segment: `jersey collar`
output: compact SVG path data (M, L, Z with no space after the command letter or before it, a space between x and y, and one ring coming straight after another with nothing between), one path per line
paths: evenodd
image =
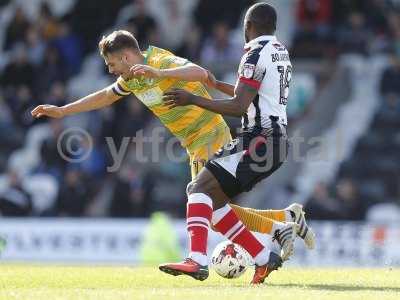
M276 40L276 36L274 35L262 35L250 41L244 45L244 49L249 49L254 45L261 41L267 41Z
M149 45L149 46L146 51L142 52L143 56L144 56L144 60L143 64L146 65L148 64L148 59L152 50L153 46Z

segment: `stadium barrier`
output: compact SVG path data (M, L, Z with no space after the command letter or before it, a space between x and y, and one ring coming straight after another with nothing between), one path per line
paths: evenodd
M35 262L78 263L84 262L105 264L109 263L140 264L142 260L140 249L145 234L148 234L149 220L145 219L125 220L115 219L26 219L0 218L0 236L6 240L7 244L1 255L1 261L12 262L16 261ZM289 265L306 266L347 266L351 267L366 266L376 266L383 267L400 266L400 230L398 226L379 224L343 222L324 222L315 222L311 224L316 232L317 240L317 247L312 251L307 250L300 239L296 241L295 255L289 261ZM177 246L181 249L181 253L187 253L187 241L186 224L182 219L171 223L171 234L177 236ZM217 243L223 240L222 236L212 231L210 235L210 253ZM153 231L155 248L162 250L164 245L157 240L157 230ZM272 242L264 236L258 236L272 247ZM164 229L160 234L165 239L167 233Z

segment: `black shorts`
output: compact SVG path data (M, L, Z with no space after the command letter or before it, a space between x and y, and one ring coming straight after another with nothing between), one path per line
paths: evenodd
M288 150L288 140L286 132L286 127L273 121L272 128L267 129L259 128L253 128L245 131L232 141L219 150L207 163L205 167L215 176L225 194L230 198L234 197L243 192L249 191L259 182L269 176L281 166L286 159Z

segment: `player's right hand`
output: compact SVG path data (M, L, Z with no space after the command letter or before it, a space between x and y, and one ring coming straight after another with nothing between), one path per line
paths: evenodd
M40 105L35 108L31 111L31 115L35 118L39 118L45 116L53 118L60 118L64 117L64 113L62 108L57 106L51 105L46 105Z
M160 70L157 69L147 65L137 64L131 67L129 72L132 77L143 76L147 78L156 78L160 77Z
M213 73L211 73L208 69L207 71L207 78L204 83L205 83L207 87L215 89L217 85L217 81L216 78Z

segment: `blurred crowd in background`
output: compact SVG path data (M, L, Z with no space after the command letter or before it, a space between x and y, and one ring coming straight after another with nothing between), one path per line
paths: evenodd
M105 167L112 164L104 137L113 137L118 147L125 136L134 137L137 131L160 125L140 102L130 96L101 111L87 113L77 119L79 124L83 122L93 138L94 150L84 162L71 163L63 159L57 151L57 139L67 126L64 120L33 120L29 111L36 105L45 103L61 106L84 95L71 92L71 84L83 71L85 59L97 51L97 45L101 36L117 28L125 28L136 36L143 51L151 44L166 48L211 70L220 79L234 81L236 68L243 51L242 19L245 9L256 1L203 0L199 1L159 0L150 1L138 0L99 0L95 1L72 1L71 7L61 15L53 13L50 3L43 1L34 17L17 4L13 7L12 16L3 26L0 71L0 171L2 175L0 194L0 212L5 216L74 216L148 217L153 211L164 210L177 217L185 215L185 187L189 180L189 169L186 162L172 163L165 159L153 164L142 164L127 156L120 171L111 173ZM368 206L375 203L382 195L389 201L400 204L400 175L398 171L400 164L400 134L396 132L400 124L400 1L370 0L293 0L294 31L289 44L294 66L299 61L329 61L332 65L343 54L366 56L384 53L391 57L391 64L383 74L380 91L382 100L370 133L359 142L352 160L344 163L334 184L319 183L306 205L309 217L316 219L364 220ZM28 163L23 160L18 163L18 155L35 134L29 132L33 128L46 128L37 143L38 155ZM362 176L372 176L379 182L365 191L357 183ZM289 115L291 120L307 116L307 107L310 101L293 115ZM102 73L108 83L114 81L103 66ZM366 172L358 167L365 162L371 164ZM14 1L2 1L0 11ZM389 155L396 161L396 165L386 162ZM317 91L322 83L320 78L315 78ZM50 199L42 200L46 191ZM130 153L136 151L131 144Z

